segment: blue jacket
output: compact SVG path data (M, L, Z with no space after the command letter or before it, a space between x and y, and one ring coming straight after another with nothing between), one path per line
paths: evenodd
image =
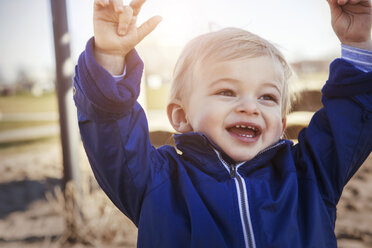
M99 184L116 206L138 226L138 247L214 247L317 247L337 247L334 231L336 216L336 206L344 186L360 166L372 150L372 72L362 72L344 60L338 59L331 64L329 79L324 87L322 100L324 107L315 114L307 128L301 131L296 145L285 139L263 151L253 159L237 165L228 156L201 133L189 133L174 136L179 153L172 146L163 146L157 149L150 144L146 117L137 100L143 65L135 50L127 56L127 76L117 83L106 71L95 62L93 55L93 43L91 39L78 61L74 83L76 90L74 97L77 108L81 135L91 166Z

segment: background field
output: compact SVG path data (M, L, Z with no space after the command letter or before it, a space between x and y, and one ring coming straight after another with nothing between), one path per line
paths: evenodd
M20 94L0 97L0 113L22 113L45 112L54 112L58 110L56 94L52 93L45 94L41 96L34 96L29 93Z
M58 124L58 119L46 120L30 120L30 118L26 118L26 116L32 117L35 113L42 114L54 113L57 114L58 108L57 103L57 99L55 93L50 93L45 95L37 97L30 94L24 94L2 97L0 97L0 132L7 130L45 125ZM10 114L14 118L6 118Z

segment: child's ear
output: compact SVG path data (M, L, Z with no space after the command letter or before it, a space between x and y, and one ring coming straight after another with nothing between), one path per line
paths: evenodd
M168 118L170 122L173 127L177 132L184 133L191 132L192 128L187 119L186 116L184 109L180 103L175 101L173 101L168 104L167 109Z

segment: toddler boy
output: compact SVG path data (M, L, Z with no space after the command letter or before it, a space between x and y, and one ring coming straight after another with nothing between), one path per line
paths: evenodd
M134 48L161 20L157 16L136 28L136 18L144 0L133 0L129 6L124 6L120 0L96 0L94 14L95 37L89 41L78 62L74 83L76 90L74 97L78 111L79 124L83 142L94 173L100 185L117 207L133 221L138 228L138 247L337 247L334 231L337 204L344 186L370 153L372 149L372 81L371 1L367 0L329 0L333 27L342 44L343 59L337 59L331 64L329 79L322 90L324 107L315 114L308 127L300 133L297 146L282 137L286 124L286 116L289 106L288 80L290 73L289 66L279 51L267 41L244 30L229 28L197 37L186 46L176 65L170 101L167 110L169 120L178 134L174 136L178 152L171 146L154 147L150 144L146 116L137 101L143 66ZM125 76L113 77L125 69Z

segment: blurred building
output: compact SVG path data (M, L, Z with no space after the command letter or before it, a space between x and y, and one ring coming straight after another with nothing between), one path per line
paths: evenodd
M54 91L55 87L55 71L51 69L45 68L39 68L28 70L21 68L18 72L17 79L13 82L4 82L0 84L0 96L6 96L13 95L19 93L30 93L35 96L40 96L43 94L48 93Z
M302 74L321 73L328 73L329 66L330 62L329 60L305 60L301 61L295 62L291 64L292 68L294 69L297 74Z

